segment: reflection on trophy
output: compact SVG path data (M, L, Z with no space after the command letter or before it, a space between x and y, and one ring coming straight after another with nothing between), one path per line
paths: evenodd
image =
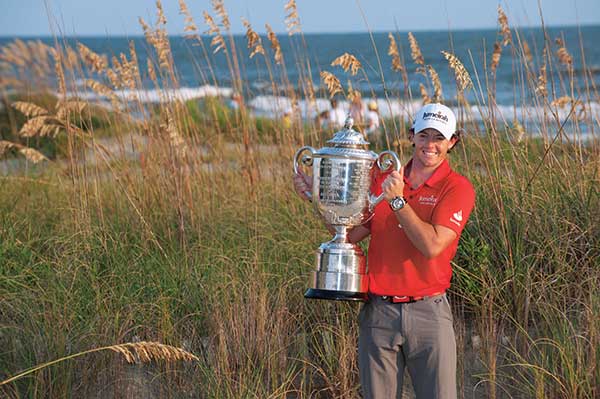
M375 165L383 171L393 166L396 170L400 170L400 162L395 152L387 151L377 154L367 149L369 142L364 139L362 134L352 129L353 119L348 117L343 129L335 134L333 139L326 142L332 145L316 150L309 146L302 147L296 153L294 159L294 172L298 172L300 162L312 168L313 191L306 193L311 199L315 208L328 224L332 225L337 233L331 241L321 244L316 255L316 269L313 273L312 286L304 294L306 298L358 301L367 300L368 282L366 274L367 267L365 255L359 246L348 242L347 235L348 229L366 222L371 218L374 207L383 199L383 194L376 197L370 193L372 178L371 172Z

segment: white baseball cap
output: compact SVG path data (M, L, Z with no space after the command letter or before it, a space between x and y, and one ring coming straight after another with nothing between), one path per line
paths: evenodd
M450 140L452 136L456 131L456 118L452 110L446 106L438 103L432 103L426 105L417 112L414 122L412 127L416 133L428 128L432 128L438 131L448 140Z

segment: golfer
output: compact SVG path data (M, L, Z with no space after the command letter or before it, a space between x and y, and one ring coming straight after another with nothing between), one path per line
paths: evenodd
M428 104L417 112L409 137L414 147L412 159L398 171L376 175L372 189L375 195L384 194L385 200L375 207L373 217L367 224L355 227L349 233L350 242L358 242L370 235L368 255L369 300L359 313L359 340L358 344L360 379L364 399L402 398L404 370L408 369L418 399L456 398L456 347L451 308L446 295L452 275L451 261L455 255L460 235L474 206L475 194L470 182L452 169L447 159L449 151L460 141L460 135L456 128L456 118L452 110L441 104ZM307 200L305 192L310 191L311 182L305 174L298 174L293 177L296 191Z

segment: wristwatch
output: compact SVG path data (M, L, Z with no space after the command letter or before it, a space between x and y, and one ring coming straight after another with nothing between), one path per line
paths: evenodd
M399 211L399 210L403 209L406 204L406 199L402 197L398 196L389 201L390 208L391 208L393 212Z

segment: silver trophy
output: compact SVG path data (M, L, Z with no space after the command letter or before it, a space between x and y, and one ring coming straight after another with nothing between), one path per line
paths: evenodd
M312 286L303 295L308 298L355 301L363 301L367 299L368 286L366 258L362 250L358 245L348 242L347 231L351 228L367 222L373 214L373 209L383 198L383 194L375 196L369 192L372 181L372 170L375 165L383 171L393 166L397 172L401 166L397 155L390 150L377 154L367 149L369 142L364 139L362 134L352 129L353 119L348 117L343 129L335 134L332 140L327 141L331 146L317 150L309 146L304 146L297 151L294 157L294 172L298 173L300 163L312 167L313 192L307 192L317 212L335 229L336 233L332 240L321 244L316 254L316 269L312 274Z

